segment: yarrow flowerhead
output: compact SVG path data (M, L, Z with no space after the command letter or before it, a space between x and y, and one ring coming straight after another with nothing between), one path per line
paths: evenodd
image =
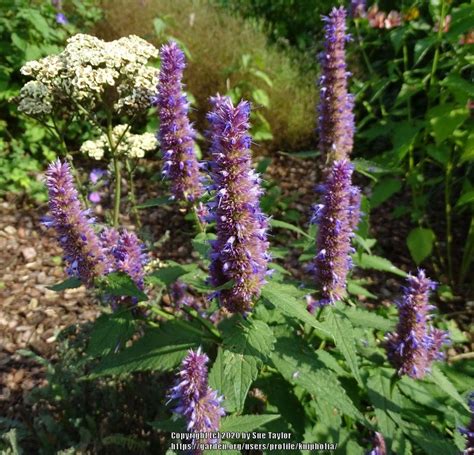
M222 397L218 396L216 391L210 388L208 384L208 373L207 364L209 360L208 356L201 352L201 347L196 351L190 350L182 363L176 383L169 393L169 399L177 401L178 406L174 410L174 412L181 415L186 419L187 425L187 430L195 433L206 432L219 432L220 418L226 414L221 405ZM197 454L202 452L196 449L192 453ZM207 442L202 440L201 443Z
M462 453L465 455L470 455L474 454L474 392L471 392L469 396L468 403L471 413L471 419L469 425L465 428L459 428L460 433L466 438L466 444L465 451Z
M209 206L211 215L216 222L217 239L211 243L210 283L217 288L230 280L234 281L231 288L221 290L216 293L222 306L232 312L244 313L250 310L254 299L259 296L267 271L267 264L269 260L267 234L267 219L260 209L259 200L262 193L259 177L252 168L249 147L252 140L248 134L249 124L250 104L244 100L234 107L230 98L218 96L211 100L214 109L207 115L210 123L211 153L210 173L213 183L211 187L215 196Z
M130 133L128 125L120 124L113 128L111 137L115 148L114 155L134 159L144 158L145 154L154 150L158 147L158 141L153 133L134 134ZM88 156L97 160L101 159L106 155L111 153L110 146L107 135L104 133L98 139L85 141L80 147L80 151Z
M195 133L188 118L189 104L183 89L182 79L185 66L185 55L175 42L171 42L160 49L161 67L155 100L160 120L159 139L163 155L163 174L170 180L172 196L179 200L195 201L203 194L203 188L200 180L199 167L195 151Z
M373 440L373 449L366 455L386 455L386 446L384 438L382 434L376 431Z
M313 312L316 306L321 306L332 303L343 298L346 293L346 277L352 265L350 254L353 250L351 246L351 240L359 219L360 192L358 188L352 185L351 180L353 167L347 160L335 161L325 183L322 187L322 203L315 206L313 221L319 225L317 241L317 254L314 260L314 266L316 274L316 280L319 286L321 294L321 299L317 301L309 299L308 310Z
M409 275L407 279L407 285L404 289L404 296L397 304L399 311L399 321L395 332L387 335L386 349L389 361L398 371L400 375L407 375L416 379L423 378L429 369L433 361L442 358L441 348L447 341L448 337L446 332L434 328L430 322L431 317L429 313L434 307L428 303L429 295L435 287L435 283L427 278L423 270L419 270L417 276Z
M33 78L20 91L18 98L19 110L29 115L41 115L60 110L65 116L72 113L80 115L104 104L119 114L136 114L150 107L153 94L156 69L147 65L149 59L157 56L158 52L154 46L137 36L133 35L110 42L105 42L98 38L84 34L77 34L68 39L66 48L57 55L51 55L36 61L27 62L21 69L22 74ZM66 18L58 15L58 19L63 23ZM82 109L70 109L76 105L80 105Z
M324 49L320 56L321 68L320 87L319 120L318 128L319 134L319 148L326 156L336 160L347 159L353 148L354 120L353 107L354 103L353 96L348 93L347 82L349 74L346 69L345 52L345 43L348 39L346 32L346 12L344 8L334 8L328 17L323 17L325 36Z
M92 227L93 219L89 217L88 211L82 209L77 191L74 187L69 165L58 160L49 165L46 175L46 183L48 190L50 216L45 219L45 224L55 229L58 235L59 242L64 251L64 258L67 264L67 271L70 276L78 277L85 285L91 285L94 279L110 271L111 265L97 235Z

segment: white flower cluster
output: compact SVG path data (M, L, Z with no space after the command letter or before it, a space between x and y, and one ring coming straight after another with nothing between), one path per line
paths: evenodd
M112 132L112 138L113 144L118 144L117 148L115 153L120 156L124 156L128 158L143 158L146 152L152 151L158 147L158 142L154 134L150 133L138 134L133 134L128 131L128 125L122 125L115 126ZM108 135L104 134L95 140L89 140L83 143L81 147L82 152L97 160L102 159L106 152L110 152L110 147L107 136Z
M117 113L132 114L148 108L155 93L157 70L147 65L149 59L158 57L158 51L153 45L134 35L109 42L84 34L78 34L68 39L66 47L60 54L49 56L39 60L26 63L21 70L22 74L35 78L21 89L19 97L19 109L29 115L51 112L53 102L70 108L72 102L80 105L87 110L93 109L103 102L110 104Z

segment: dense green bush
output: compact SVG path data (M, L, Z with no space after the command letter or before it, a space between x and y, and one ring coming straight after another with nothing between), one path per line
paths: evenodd
M44 199L43 185L36 181L36 176L45 163L53 159L57 152L55 145L57 139L52 139L46 128L18 113L16 105L10 100L17 95L25 79L20 73L20 68L28 61L58 52L68 37L80 28L90 27L101 15L93 0L81 1L75 0L64 4L69 23L62 25L56 22L56 8L48 1L33 2L26 0L6 0L1 3L0 28L0 46L2 50L0 59L0 195L10 192L20 192L25 191L39 199Z
M268 45L266 35L256 27L243 20L217 8L205 1L177 0L153 0L131 3L124 0L102 2L106 18L96 28L97 35L108 40L134 33L158 45L170 35L183 43L189 51L191 58L186 76L187 88L196 99L200 111L205 112L209 108L208 98L219 92L223 94L241 84L243 78L256 89L268 92L268 109L259 97L254 100L257 111L263 115L270 125L273 141L260 146L278 150L307 148L314 144L314 121L307 120L314 118L314 107L316 100L315 73L299 71L297 56L291 52L282 52ZM245 70L242 65L242 55L251 56L253 68L264 72L271 81L272 87L262 78ZM205 127L204 117L196 117L198 126ZM155 36L157 26L160 33L159 37ZM167 28L162 34L163 21ZM294 101L288 105L288 98ZM128 14L123 14L125 8Z
M370 173L376 182L372 197L372 206L376 207L396 193L410 195L400 199L392 213L393 218L407 217L413 229L408 233L407 246L417 265L431 260L440 280L457 287L465 282L471 269L474 249L473 186L473 126L471 101L474 94L472 63L472 45L465 42L467 33L474 28L474 8L469 2L426 2L402 11L403 23L391 29L372 28L366 19L357 19L352 26L354 40L349 46L355 74L353 90L356 97L358 128L355 153L358 157L375 162L376 173ZM450 24L445 28L436 26L439 22ZM464 252L461 256L454 254L454 248Z

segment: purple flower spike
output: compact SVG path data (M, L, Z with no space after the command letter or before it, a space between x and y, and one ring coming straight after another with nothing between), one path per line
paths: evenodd
M46 184L48 189L50 217L45 218L45 225L52 227L56 230L60 244L64 251L64 259L68 266L67 271L68 275L80 278L83 283L90 286L94 279L110 271L110 264L98 238L92 227L93 220L89 217L88 212L81 207L77 191L74 187L69 165L58 160L49 165L46 175Z
M384 438L382 434L378 432L375 432L373 440L373 449L366 455L386 455L386 446Z
M315 308L333 303L346 295L346 279L348 272L352 265L350 255L352 251L351 244L354 229L357 224L359 217L360 194L358 188L352 186L351 179L353 167L347 160L334 162L331 171L323 188L322 204L318 204L315 208L313 219L319 226L317 241L317 254L314 260L314 265L316 277L321 293L321 300L308 302L308 311L313 312Z
M160 127L158 136L163 154L163 175L171 181L171 191L174 198L185 201L194 201L202 195L203 189L200 179L199 166L195 152L195 134L188 117L189 104L183 90L182 78L185 65L185 55L174 41L162 46L160 51L161 63L161 68L157 87L158 93L155 100L160 119Z
M207 432L219 432L220 418L226 414L221 405L222 397L217 396L217 392L210 388L208 384L208 375L207 364L209 360L206 354L201 353L201 347L196 352L190 350L182 363L175 386L171 390L168 397L173 400L177 400L178 405L174 410L174 412L183 416L187 422L187 430L194 433ZM192 453L197 454L202 452L196 448ZM209 440L200 440L201 443L215 441Z
M350 16L355 19L356 18L362 18L366 16L366 0L351 0L350 9Z
M148 257L144 252L144 247L138 238L134 233L123 230L120 232L112 228L107 228L100 234L100 239L112 265L113 271L123 272L129 275L140 289L144 290L144 267L148 261Z
M344 8L334 8L328 17L322 17L325 24L325 48L320 57L321 67L319 113L319 148L322 153L334 160L347 159L353 147L354 123L353 107L354 103L353 96L348 93L347 84L348 73L346 68L345 55L345 43L348 38L346 34L346 12Z
M242 100L235 108L228 97L217 96L211 100L214 109L208 114L210 128L212 161L209 166L213 183L212 188L215 192L215 198L209 205L212 218L216 221L217 238L212 244L210 274L210 281L213 286L218 287L233 279L233 287L216 292L221 304L231 312L245 313L251 309L254 299L258 297L267 273L267 264L270 258L268 252L269 245L266 235L268 225L266 216L260 211L259 200L262 191L259 177L252 168L250 150L251 138L248 134L250 109L250 104Z
M398 371L400 375L405 374L416 379L423 378L428 371L432 362L443 357L440 350L447 341L447 333L433 327L430 323L431 316L429 312L432 307L428 302L430 291L435 288L435 283L426 277L423 270L419 270L417 276L408 275L408 285L404 290L403 298L397 304L399 311L399 320L396 331L387 335L386 349L389 361Z
M466 437L466 445L465 450L462 454L469 455L474 454L474 392L471 392L469 396L468 403L471 413L471 419L469 425L465 428L458 428L461 434Z

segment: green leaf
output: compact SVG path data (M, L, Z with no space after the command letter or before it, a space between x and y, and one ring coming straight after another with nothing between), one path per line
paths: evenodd
M431 35L425 38L420 39L416 41L414 49L414 65L416 66L423 58L431 48L436 42L436 37Z
M53 291L58 292L68 289L79 288L82 284L82 283L80 279L76 277L71 277L56 285L49 286L46 288Z
M392 153L397 163L400 163L404 158L415 141L418 133L422 126L420 122L414 124L408 121L396 123L392 139L393 143L393 150L389 153Z
M385 437L388 447L391 447L397 428L397 424L392 420L391 415L400 415L400 409L398 405L392 401L391 383L390 379L384 370L376 370L373 375L368 378L367 383L367 389L369 398L374 408L377 421L377 426L379 430Z
M449 396L462 405L465 409L469 411L469 407L467 405L465 401L458 392L455 387L452 383L442 372L436 364L433 364L431 368L431 372L428 377L443 391Z
M133 317L130 311L123 311L112 314L105 314L99 317L94 323L90 336L89 343L87 349L87 353L93 356L102 356L108 354L114 349L124 343L133 335L135 326Z
M272 228L280 228L285 229L296 232L312 240L314 239L301 229L296 226L293 225L284 221L274 219L270 219L270 224Z
M359 327L366 328L371 328L386 332L392 330L396 322L385 318L377 314L373 311L368 311L363 309L359 307L351 307L346 309L345 309L344 313L354 325Z
M440 84L446 86L452 93L456 94L456 92L462 93L467 97L474 98L474 84L458 75L460 74L450 73L444 80L440 82Z
M193 248L198 252L203 259L208 259L210 250L211 249L210 242L216 238L216 235L212 233L199 233L192 241Z
M173 204L175 201L169 198L169 196L163 196L157 198L151 199L143 203L136 206L137 209L142 209L166 205Z
M395 266L388 260L384 258L374 255L369 255L365 253L360 254L356 254L352 256L354 263L358 266L364 269L371 269L388 272L404 277L406 277L407 273Z
M457 128L462 125L469 115L469 110L465 107L460 107L455 104L443 104L433 108L427 113L436 143L440 144L449 137L450 137Z
M146 281L150 282L151 284L163 286L168 286L172 284L181 277L181 276L194 271L199 267L195 264L180 265L173 262L170 266L164 267L153 272L146 277Z
M195 349L201 345L204 333L185 321L172 320L165 323L160 327L147 330L144 336L137 341L130 347L116 354L112 354L104 358L93 370L89 378L94 378L107 375L114 375L130 373L136 371L168 371L174 368L184 357L189 349Z
M134 297L138 299L138 301L145 301L149 299L144 292L138 288L136 284L130 276L125 273L121 272L112 272L104 277L102 287L104 293L114 296L127 296Z
M470 190L462 194L460 198L458 200L456 204L456 207L459 207L466 204L470 204L474 202L474 190Z
M435 234L431 229L421 228L413 228L410 232L407 238L407 245L411 255L416 264L418 265L425 259L431 255L435 238Z
M403 421L402 430L413 442L424 450L427 455L439 454L446 455L458 455L458 450L452 443L435 431L425 427L421 427L415 424Z
M315 400L319 400L347 415L365 423L365 419L352 402L339 382L336 375L330 371L321 367L319 362L308 347L304 345L300 339L296 337L294 338L279 338L276 343L275 350L272 355L271 359L277 369L284 378L293 385L298 385L314 396Z
M252 91L252 96L255 103L263 106L268 108L270 103L270 100L268 95L264 90L260 89L256 89Z
M333 336L336 346L343 355L357 382L362 386L362 381L359 370L356 349L355 347L356 343L353 327L349 319L340 311L334 307L327 307L325 313L325 322L329 323L330 330Z
M393 178L388 178L379 181L374 187L372 195L370 198L370 202L371 208L376 208L400 190L403 187L399 179Z
M268 325L261 321L256 320L252 321L247 320L236 324L231 329L227 331L224 337L223 346L224 377L226 382L232 382L233 386L233 403L238 411L242 411L246 397L252 382L256 379L260 366L266 361L273 348L275 340L272 330Z
M359 296L363 296L370 299L375 299L378 297L377 296L369 291L358 283L352 280L348 280L347 287L347 291L352 295Z
M279 414L263 414L261 415L245 415L239 416L237 415L224 417L221 421L219 432L250 432L264 425L269 422L273 421L281 417Z
M294 287L289 285L273 282L269 282L262 290L262 297L271 304L283 313L291 317L306 323L315 328L321 334L326 337L332 338L332 336L323 325L316 320L316 318L307 311L305 302L296 300L294 296Z

